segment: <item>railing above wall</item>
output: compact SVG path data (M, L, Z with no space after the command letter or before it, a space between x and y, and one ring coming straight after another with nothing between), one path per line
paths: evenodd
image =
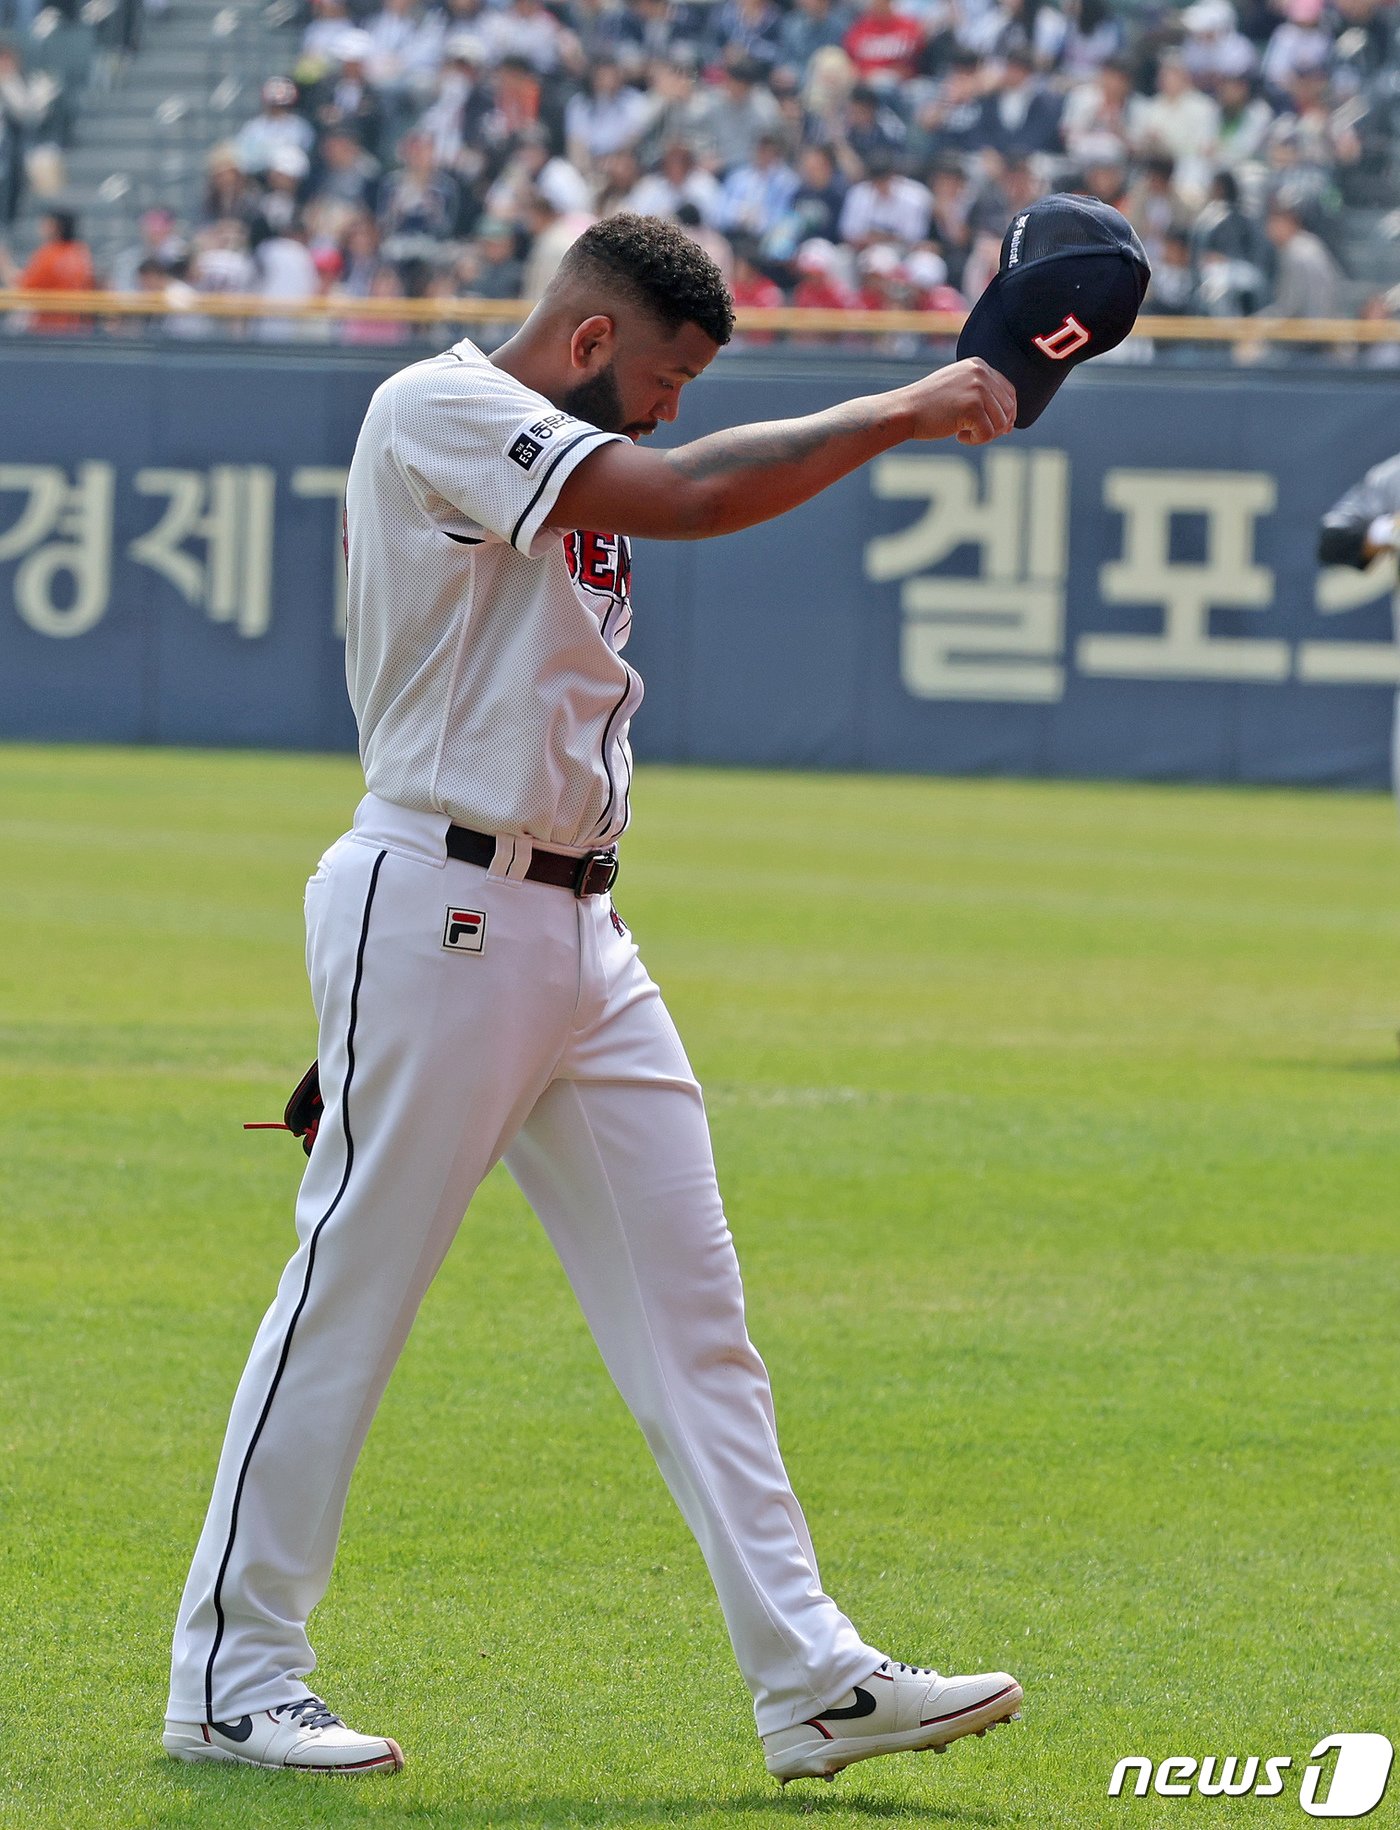
M444 325L503 325L521 322L533 307L529 300L321 298L300 302L232 295L89 293L0 290L0 314L21 314L21 322L12 328L64 329L78 335L97 331L113 320L220 321L235 323L388 324L422 328ZM1231 345L1245 350L1269 344L1348 347L1400 343L1400 321L1339 319L1276 319L1263 316L1194 318L1147 315L1139 318L1133 336L1160 342ZM964 314L920 311L831 310L779 307L741 309L735 314L739 332L753 336L917 336L933 340L955 339L965 320Z

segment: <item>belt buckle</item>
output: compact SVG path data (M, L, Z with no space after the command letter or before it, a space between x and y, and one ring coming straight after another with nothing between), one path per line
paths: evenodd
M610 891L618 876L619 866L618 856L615 847L588 853L579 859L573 878L573 894L578 899ZM601 879L595 881L595 870L602 873Z

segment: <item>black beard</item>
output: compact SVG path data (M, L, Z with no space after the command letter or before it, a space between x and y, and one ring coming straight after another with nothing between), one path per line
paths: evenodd
M624 410L611 361L601 372L566 392L559 405L575 417L608 432L621 432L625 429Z

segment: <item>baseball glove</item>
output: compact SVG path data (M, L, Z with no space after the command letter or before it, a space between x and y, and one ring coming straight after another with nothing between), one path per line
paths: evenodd
M324 1108L319 1082L319 1063L314 1060L293 1091L284 1110L284 1121L288 1130L301 1139L305 1153L309 1157L317 1135Z

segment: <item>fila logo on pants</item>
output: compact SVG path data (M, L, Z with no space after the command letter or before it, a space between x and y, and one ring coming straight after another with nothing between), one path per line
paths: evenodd
M449 907L447 911L442 945L446 949L479 953L483 951L487 916L481 911Z

